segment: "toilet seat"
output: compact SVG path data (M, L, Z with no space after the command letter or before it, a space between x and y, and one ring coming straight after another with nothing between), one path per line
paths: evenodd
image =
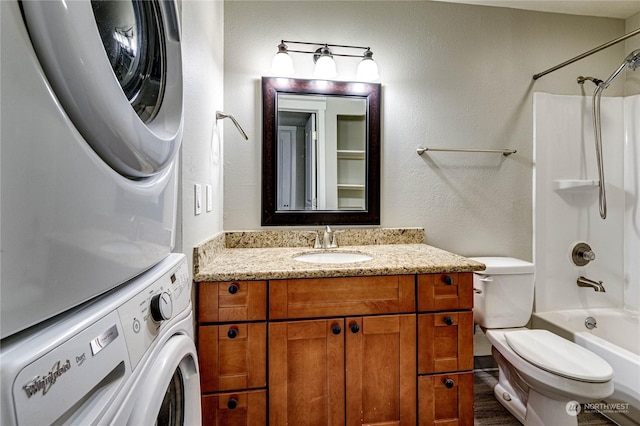
M613 378L613 369L607 362L597 355L578 345L546 330L539 330L521 329L504 332L504 338L511 349L518 355L531 364L548 372L567 378L584 382L599 383L607 382Z

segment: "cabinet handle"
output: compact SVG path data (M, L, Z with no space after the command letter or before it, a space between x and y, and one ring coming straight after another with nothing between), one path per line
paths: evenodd
M228 338L233 339L237 337L238 336L238 332L236 328L230 328L227 333Z
M453 277L446 275L442 277L442 282L443 282L447 285L451 285L455 282L454 281Z
M228 287L228 292L231 294L235 294L238 292L239 288L237 284L235 282Z
M449 326L453 325L455 321L454 320L452 317L448 316L444 318L444 323L448 326Z
M447 378L444 382L446 388L453 388L454 384L455 384L453 380L449 378Z
M332 327L332 331L334 335L339 335L341 332L341 327L339 325L335 325Z
M353 334L358 333L360 329L359 325L356 323L354 323L350 325L350 329Z
M238 406L238 402L236 398L230 398L227 403L227 408L232 410L236 408Z

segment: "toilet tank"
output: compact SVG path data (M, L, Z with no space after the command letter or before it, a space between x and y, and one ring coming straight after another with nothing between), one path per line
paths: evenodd
M476 257L471 259L485 264L487 269L474 273L473 283L474 289L474 321L482 327L487 328L512 328L526 326L532 314L534 293L534 263L510 257Z

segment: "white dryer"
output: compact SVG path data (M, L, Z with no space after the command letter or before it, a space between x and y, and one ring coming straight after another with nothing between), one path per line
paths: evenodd
M55 318L4 340L0 353L0 425L14 425L75 424L80 425L201 425L201 410L198 362L193 337L193 319L191 299L191 281L184 255L172 254L137 278L97 299L75 308Z
M1 122L1 224L0 229L1 293L0 338L5 338L101 294L141 273L167 256L175 246L178 152L182 134L182 75L179 15L175 1L31 0L1 0L0 38L2 63L0 104Z

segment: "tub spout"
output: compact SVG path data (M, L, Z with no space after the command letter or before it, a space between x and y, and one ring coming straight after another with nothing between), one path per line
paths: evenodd
M595 281L582 276L580 276L577 280L577 285L580 287L589 287L594 289L594 291L599 292L604 292L606 291L603 285L603 281Z

